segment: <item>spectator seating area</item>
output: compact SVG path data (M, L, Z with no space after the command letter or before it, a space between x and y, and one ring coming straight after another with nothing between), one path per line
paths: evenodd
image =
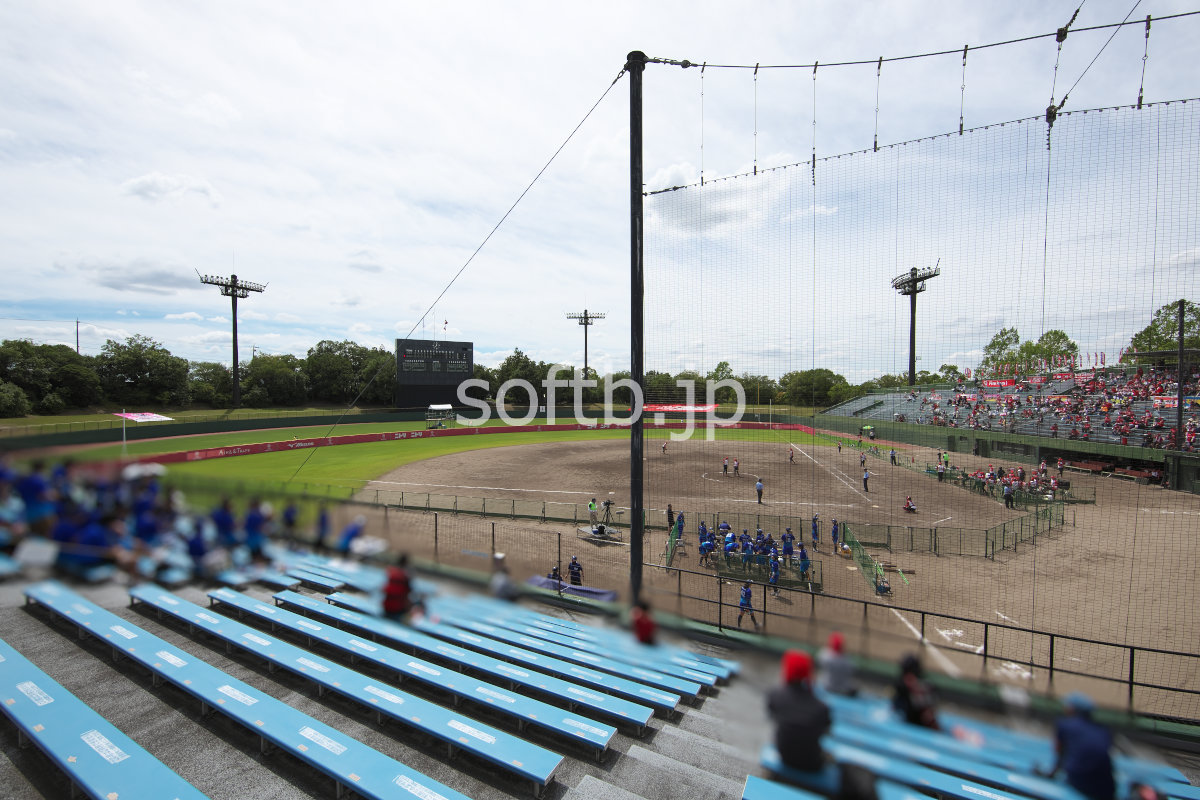
M1024 800L1083 800L1069 785L1036 773L1054 761L1051 739L943 711L941 731L912 726L897 717L884 697L820 695L833 712L834 725L822 743L830 765L819 773L799 773L782 764L772 745L764 746L756 765L722 737L723 714L730 714L731 740L743 737L735 709L721 703L726 692L741 707L749 696L761 703L765 686L746 686L740 663L671 645L642 646L625 632L479 596L457 596L422 581L427 614L408 625L378 617L373 595L340 592L324 597L304 584L271 593L261 586L212 588L203 594L210 608L151 581L129 588L127 612L103 607L58 581L43 581L23 589L33 619L63 627L99 644L79 651L78 658L118 657L119 680L174 687L166 699L199 724L215 711L234 727L211 728L273 759L294 758L326 777L337 796L447 798L478 796L479 784L465 778L487 774L485 796L647 797L690 798L740 795L745 800L809 800L839 795L844 767L869 772L877 797ZM197 798L207 796L52 679L10 645L0 641L0 705L23 739L32 740L74 785L93 797L140 797L152 785L155 797ZM359 716L439 759L436 776L416 769L384 747L370 745L279 698L269 685L284 675L315 688L317 695L341 698L336 707L348 720ZM714 792L697 794L694 787L638 792L604 783L628 759L641 771L673 763L675 741L695 736L684 728L702 719L717 725L696 761ZM1135 783L1152 784L1163 797L1200 800L1200 791L1176 768L1137 755L1117 754L1113 762L1122 794ZM382 570L308 556L308 565L377 586ZM220 662L224 652L241 662L266 666L253 680L239 679ZM733 768L746 765L737 782L703 772L718 752ZM578 775L586 762L602 766L602 772ZM770 732L760 716L758 742ZM573 788L558 785L569 772Z

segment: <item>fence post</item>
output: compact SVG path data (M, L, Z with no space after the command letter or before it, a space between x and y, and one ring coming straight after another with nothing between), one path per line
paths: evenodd
M682 570L677 570L677 615L682 616Z
M1136 648L1130 647L1129 650L1128 676L1128 711L1132 712L1134 704L1134 681L1135 659Z
M557 563L560 576L561 576L562 563L561 544L561 532L556 530L557 548L557 554L556 563ZM562 584L561 577L557 584L557 589L560 597L562 593Z
M544 500L541 513L541 522L544 523L546 522L546 503Z
M986 679L986 672L988 655L990 624L984 621L984 637L982 655L982 670L984 679Z
M1049 647L1048 688L1052 688L1054 679L1055 647L1056 637L1051 633L1050 638Z
M511 513L510 518L514 520L516 519L515 508L515 499L513 499L512 502L512 509Z
M496 552L495 543L495 522L491 522L491 551L493 558Z
M434 512L434 557L435 563L440 563L439 559L438 542L438 516L437 512Z
M718 572L715 576L718 586L718 618L717 622L719 630L723 630L723 583Z

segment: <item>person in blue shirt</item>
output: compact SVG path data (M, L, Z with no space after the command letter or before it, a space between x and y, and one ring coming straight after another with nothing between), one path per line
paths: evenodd
M780 575L780 568L778 556L772 555L769 564L770 570L768 582L772 587L774 597L779 595L778 583Z
M795 536L792 533L789 526L781 536L782 554L786 564L791 567L793 557Z
M257 559L261 557L265 536L264 530L267 520L267 515L263 513L263 508L258 499L252 498L243 523L245 538L245 543L250 552L252 558Z
M742 563L743 571L749 571L752 560L754 547L752 542L747 536L741 545L742 549Z
M577 556L572 556L568 566L569 580L571 585L582 586L582 574L583 570L582 566L578 560Z
M219 507L212 512L210 517L215 527L219 546L229 548L236 544L235 526L236 522L232 510L232 502L226 497Z
M756 482L755 487L757 494L757 503L762 505L762 497L764 485L760 477Z
M1052 776L1062 770L1070 786L1091 800L1113 800L1116 791L1111 756L1112 738L1110 732L1091 718L1094 705L1088 696L1080 692L1072 692L1064 701L1065 716L1057 722L1055 730L1056 763L1045 775Z
M684 533L684 514L680 511L676 517L676 536L677 540L682 540Z
M737 624L740 629L743 616L748 613L753 624L756 632L760 629L755 617L752 602L753 597L751 583L748 578L744 583L740 591L739 602L739 611L737 619Z
M812 527L811 536L813 549L816 550L819 543L819 514L815 514L812 518Z
M330 523L329 513L327 507L322 504L319 508L315 531L314 548L318 553L324 552L327 548L327 538L329 533Z
M799 565L802 580L808 580L808 574L811 566L811 562L807 551L802 542L798 553Z
M711 554L715 546L712 540L706 534L699 546L700 559L698 563L702 566L712 566Z
M834 552L836 553L838 548L839 532L839 524L836 518L832 520L831 531L831 539Z
M294 501L290 501L285 507L282 514L283 534L286 541L290 544L295 540L296 526L299 514L299 510L297 505Z
M337 553L346 554L350 552L352 543L363 533L366 523L366 517L360 514L348 525L343 529L336 547Z

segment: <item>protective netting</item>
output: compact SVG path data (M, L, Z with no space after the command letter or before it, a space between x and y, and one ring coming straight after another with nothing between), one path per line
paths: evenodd
M704 404L703 378L739 376L746 393L744 424L669 442L666 429L647 428L646 506L685 511L689 537L700 519L776 539L789 527L823 565L821 602L795 599L778 611L806 629L836 626L912 643L914 634L949 648L933 663L946 671L1078 686L1124 703L1132 668L1135 708L1175 716L1200 717L1196 605L1200 501L1192 491L1165 490L1164 479L1191 490L1195 466L1190 439L1181 463L1172 460L1176 360L1132 352L1131 344L1162 308L1200 299L1200 102L1176 102L1060 114L1051 129L1042 118L1020 120L782 167L646 196L646 402L684 401L665 376L701 379L694 403ZM916 317L917 391L907 389L910 300L892 289L892 278L936 266L941 270L918 296ZM726 565L701 566L695 548L675 551L672 568L720 575ZM833 519L851 528L849 552L834 551L830 536ZM861 574L877 565L890 580L890 594ZM1185 395L1198 395L1197 367L1187 366ZM994 476L1002 470L1016 484L1010 499ZM736 604L736 576L727 581L722 602ZM723 417L733 412L733 396L716 395ZM864 599L893 606L864 613ZM858 397L854 387L870 381L874 393ZM783 583L795 577L795 566L784 561ZM1111 678L1099 683L1071 673Z

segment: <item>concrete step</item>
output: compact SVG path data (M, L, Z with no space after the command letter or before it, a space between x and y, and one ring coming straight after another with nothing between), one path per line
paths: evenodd
M744 780L734 780L692 765L639 745L632 745L611 771L610 780L634 794L639 794L647 798L687 798L691 800L726 800L740 797Z

